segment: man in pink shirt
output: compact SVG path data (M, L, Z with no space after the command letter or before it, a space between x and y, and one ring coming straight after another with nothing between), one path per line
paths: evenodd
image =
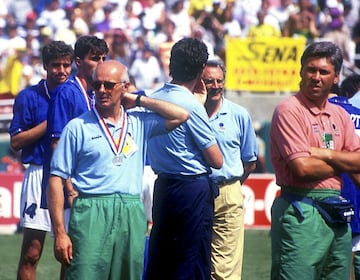
M350 274L351 252L351 230L347 223L347 214L352 212L350 205L345 211L344 222L339 222L334 225L324 218L317 202L331 197L332 201L347 206L345 201L338 199L342 185L340 174L345 171L353 178L355 183L360 185L360 164L360 139L355 133L352 122L345 110L338 106L331 104L327 101L332 85L338 83L343 60L340 48L331 42L317 42L308 46L301 57L300 84L300 90L297 94L286 99L280 103L274 111L270 133L270 150L272 163L275 171L276 181L281 188L281 196L274 201L272 208L271 238L272 242L272 264L271 279L348 279ZM332 204L327 213L337 215L336 207Z

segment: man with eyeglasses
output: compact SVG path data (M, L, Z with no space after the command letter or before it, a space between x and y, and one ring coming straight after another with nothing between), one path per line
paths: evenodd
M79 38L76 42L74 48L75 63L76 65L75 75L73 75L63 84L54 89L53 95L51 99L47 119L47 136L46 150L44 162L44 173L42 183L42 193L41 208L47 208L46 193L46 188L48 183L51 157L63 129L68 122L72 119L91 109L94 105L95 101L91 87L92 81L92 74L97 65L104 61L109 50L106 41L95 36L90 35L86 35ZM68 180L65 187L65 194L67 199L65 201L65 219L68 220L71 204L76 194L73 190L70 180Z
M251 118L247 110L243 107L230 101L224 97L224 86L226 70L222 61L218 60L208 60L202 74L202 79L206 85L207 95L205 103L205 107L219 146L223 155L224 163L222 169L212 169L210 177L214 184L218 186L219 190L219 196L215 199L214 210L214 217L212 241L212 264L211 279L241 279L243 254L244 232L244 207L243 196L241 186L250 174L255 168L258 151L257 141Z
M43 67L46 71L46 79L41 79L38 84L24 89L16 96L13 108L13 117L8 131L10 135L10 142L11 148L15 151L21 150L21 162L28 165L25 171L21 192L20 208L20 224L23 230L23 240L17 274L17 279L36 279L36 268L41 256L46 236L46 232L50 232L51 228L51 223L49 213L47 209L40 209L42 172L43 166L47 113L51 95L54 88L63 83L69 78L71 71L71 65L74 59L74 53L73 48L62 41L53 41L43 47L42 52Z
M140 198L147 140L152 137L168 133L188 119L190 114L184 109L171 103L139 95L129 93L129 76L126 67L118 61L110 60L98 65L94 73L93 89L95 89L96 103L94 108L69 122L62 133L51 162L51 173L48 190L48 204L54 230L56 260L67 266L66 279L116 279L137 280L141 279L143 270L145 238L147 223L143 204ZM68 234L63 219L64 211L63 185L69 176L78 194L73 202ZM125 110L136 106L142 106L147 110Z

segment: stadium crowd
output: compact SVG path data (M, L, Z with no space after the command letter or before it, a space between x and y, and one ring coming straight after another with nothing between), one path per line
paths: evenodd
M190 0L94 0L22 0L16 1L4 0L4 4L0 8L0 98L12 98L25 86L36 84L45 75L40 58L40 49L50 40L62 40L72 45L80 35L92 34L106 40L110 50L107 58L117 60L128 66L130 73L138 87L151 92L168 79L168 62L170 49L175 42L184 37L192 37L202 39L208 47L210 55L217 55L225 61L225 37L285 36L290 37L305 36L309 42L326 38L333 41L340 46L344 53L346 68L356 72L360 66L360 36L359 3L355 0Z

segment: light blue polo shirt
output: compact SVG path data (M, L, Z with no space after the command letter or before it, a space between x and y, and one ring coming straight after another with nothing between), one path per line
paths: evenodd
M161 174L167 173L168 174L194 175L198 174L209 173L210 169L204 160L201 151L208 148L216 143L215 136L210 125L208 117L204 107L189 90L184 87L174 84L166 83L162 88L154 92L150 97L164 100L178 105L186 109L190 113L190 118L184 123L167 134L151 138L149 141L148 154L151 166L156 173Z
M75 189L82 193L89 194L111 194L115 193L140 194L142 186L142 180L143 168L145 161L146 141L148 137L168 132L165 126L165 120L157 114L143 111L134 111L128 112L128 128L127 135L133 139L137 147L137 151L129 157L123 160L121 166L114 165L113 160L115 155L111 148L105 135L101 129L95 114L93 110L85 113L69 122L64 129L53 155L51 162L51 174L59 176L65 179L70 176ZM108 124L110 133L119 133L122 124L115 125Z
M257 160L258 148L256 137L251 118L247 110L243 107L230 101L223 97L223 102L221 108L215 115L210 118L210 123L216 135L216 138L224 159L223 165L221 169L212 169L211 179L216 183L225 180L229 180L241 177L244 171L243 167L243 163L253 162Z

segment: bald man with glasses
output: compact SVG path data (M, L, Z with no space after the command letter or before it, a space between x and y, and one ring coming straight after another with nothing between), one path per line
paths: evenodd
M146 150L146 143L149 138L168 133L189 118L189 113L184 109L174 104L140 95L128 93L130 84L127 69L124 65L114 60L109 60L97 66L94 75L93 86L95 90L96 104L94 108L69 122L63 131L51 162L51 173L48 190L48 202L55 238L55 256L58 261L67 266L65 277L69 279L119 279L136 280L141 279L143 270L144 251L147 222L143 204L140 197ZM73 202L68 232L67 234L63 217L64 213L63 206L64 202L63 185L69 176L77 194ZM125 110L136 106L145 107L135 110Z

